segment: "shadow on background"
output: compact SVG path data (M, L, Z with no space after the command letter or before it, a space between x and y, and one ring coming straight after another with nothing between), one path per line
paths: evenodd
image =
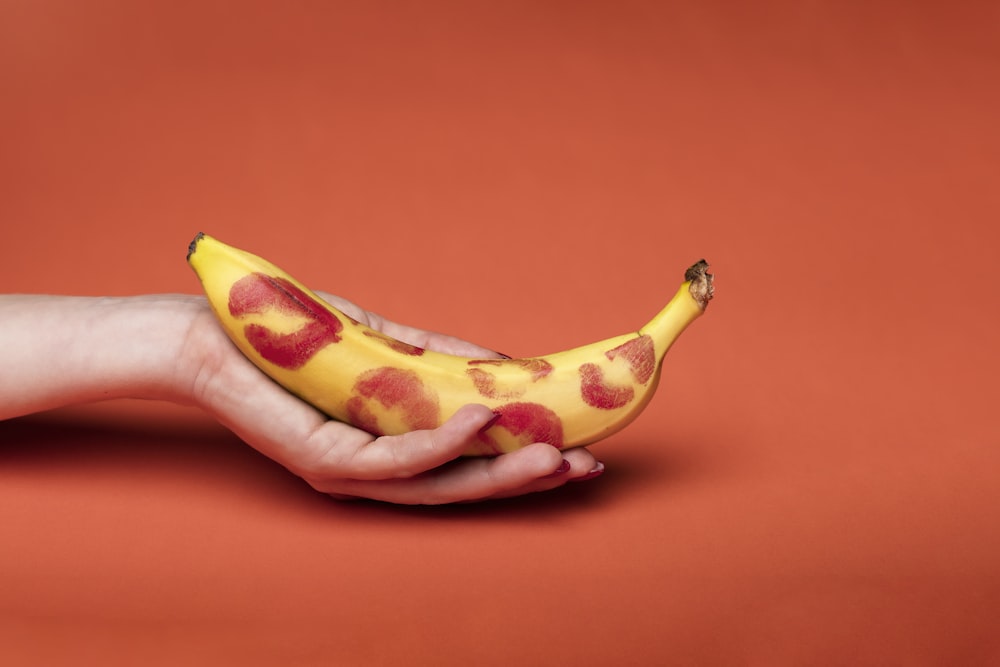
M624 447L624 443L612 444L598 453L607 471L596 479L569 483L551 491L506 499L441 506L403 506L367 500L339 501L317 492L302 480L244 443L229 431L209 418L182 419L131 417L114 419L77 412L54 412L27 416L0 422L0 475L26 474L45 477L64 476L83 478L147 477L151 482L169 484L181 481L211 484L216 493L230 494L237 500L272 503L298 513L304 512L342 519L347 513L363 520L404 516L446 519L535 519L547 515L559 515L614 504L631 495L644 493L655 487L680 483L700 474L703 463L690 455L693 448L676 449L663 442Z
M306 497L313 494L305 484L282 467L254 450L226 429L207 417L176 419L166 416L129 415L114 417L72 410L32 415L0 422L0 467L4 474L26 473L35 475L92 476L99 471L105 478L117 475L164 480L209 480L213 485L230 488L235 495L249 493L258 496L263 493L277 496Z

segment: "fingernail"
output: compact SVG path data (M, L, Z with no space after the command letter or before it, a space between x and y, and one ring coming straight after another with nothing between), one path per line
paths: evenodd
M498 413L494 412L493 416L479 429L478 433L481 434L485 433L488 430L497 422L501 415Z
M602 462L598 462L593 469L587 473L579 477L569 480L574 482L581 481L585 481L600 476L604 472L605 468L604 464Z
M569 471L571 467L570 462L564 458L558 468L552 472L542 477L545 478L550 478L558 476L563 474Z

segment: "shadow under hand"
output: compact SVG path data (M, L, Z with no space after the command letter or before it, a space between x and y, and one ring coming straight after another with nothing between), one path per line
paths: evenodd
M680 483L700 473L701 462L691 455L691 448L672 448L670 443L660 442L623 448L622 443L609 445L608 452L598 451L598 456L605 464L605 472L598 477L578 482L569 482L552 490L509 498L438 506L400 506L364 500L352 501L359 511L376 515L393 514L430 516L448 519L519 520L534 521L609 507L655 492L661 487Z
M244 443L229 431L207 417L177 419L167 416L126 415L110 417L100 412L78 409L36 414L0 422L0 469L6 474L21 474L64 481L99 479L103 481L121 479L153 485L212 488L212 494L228 494L238 498L259 500L262 495L275 499L300 499L316 495L304 482Z
M238 502L283 506L290 511L331 518L364 520L404 516L455 519L535 521L611 506L656 492L661 486L678 484L699 473L701 462L691 454L692 447L672 447L667 441L626 447L624 443L610 444L607 452L597 452L607 469L600 477L578 482L569 482L553 490L511 498L440 506L405 506L365 500L341 501L323 495L278 464L249 447L229 431L207 417L181 419L108 416L72 411L37 414L0 422L0 467L5 474L18 473L73 479L127 479L168 486L211 487L213 495L229 496Z

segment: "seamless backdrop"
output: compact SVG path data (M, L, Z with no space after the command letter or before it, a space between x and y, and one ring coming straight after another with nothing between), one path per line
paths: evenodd
M996 256L1000 207L1000 10L988 2L146 2L39 2L0 3L0 284L5 292L108 294L198 291L183 254L198 230L267 256L303 280L404 322L469 338L516 356L546 353L639 327L671 296L686 265L705 256L717 274L717 299L671 351L658 395L631 428L592 448L608 467L603 477L555 492L503 502L447 508L402 508L325 499L194 410L123 401L0 422L0 656L9 664L607 665L1000 664L1000 523Z

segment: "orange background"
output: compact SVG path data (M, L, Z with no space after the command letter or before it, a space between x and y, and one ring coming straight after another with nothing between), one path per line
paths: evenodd
M340 503L321 496L193 409L121 401L0 422L0 656L6 664L650 665L655 664L1000 664L1000 430L996 417L1000 168L1000 11L990 2L329 2L38 2L0 4L0 222L0 281L3 291L102 294L199 290L183 256L197 230L269 257L306 282L410 324L446 331L515 355L540 354L616 334L642 324L671 296L686 265L704 255L717 274L717 299L670 353L658 396L631 428L591 448L609 468L603 477L550 493L481 505L429 509Z

